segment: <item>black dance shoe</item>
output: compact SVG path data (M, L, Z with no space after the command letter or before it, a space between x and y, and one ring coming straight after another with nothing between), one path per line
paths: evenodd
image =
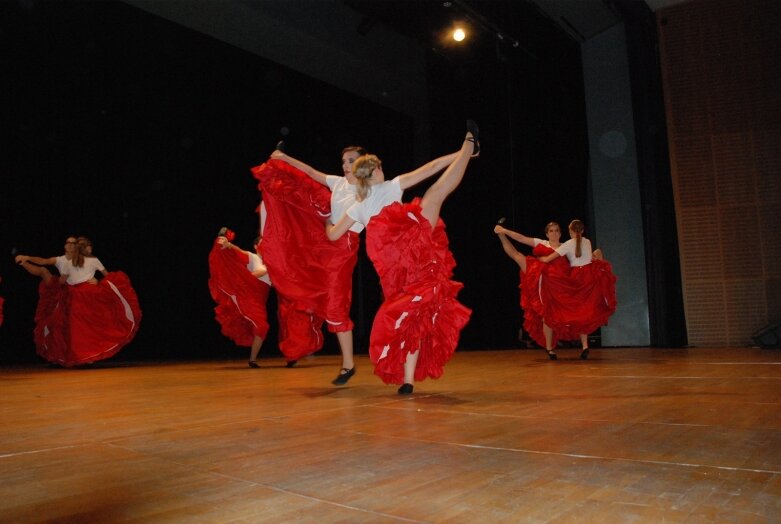
M251 368L260 368L259 364L255 361L254 360L250 360L249 362L248 360L248 366Z
M413 385L408 383L404 383L398 390L398 394L401 395L409 395L413 393Z
M480 153L479 132L479 128L475 121L471 120L467 120L466 124L467 126L467 130L473 135L466 139L473 143L473 152L471 158L478 157Z
M589 348L584 348L581 352L579 358L582 360L587 360L589 356Z
M550 360L557 360L557 354L552 350L546 350L547 353Z
M332 382L333 385L345 385L356 372L356 368L354 367L350 369L344 368L341 369L339 374Z
M297 364L297 360L291 360L286 362L286 368L292 368Z

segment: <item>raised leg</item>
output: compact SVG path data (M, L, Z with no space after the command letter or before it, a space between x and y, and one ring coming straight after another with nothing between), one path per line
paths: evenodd
M474 144L467 139L472 138L472 133L467 133L466 138L456 158L453 162L443 173L433 185L425 192L421 202L422 212L423 216L427 218L433 228L439 220L441 207L447 197L451 193L456 189L462 180L474 148Z
M35 265L28 261L27 261L17 263L20 265L27 271L31 274L40 278L47 282L52 278L52 274L46 267Z

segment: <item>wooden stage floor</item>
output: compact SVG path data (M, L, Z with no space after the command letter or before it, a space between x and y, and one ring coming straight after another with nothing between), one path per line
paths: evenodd
M159 363L104 362L87 369L52 369L42 366L1 368L2 399L0 439L0 522L310 522L315 523L654 522L781 522L781 351L754 349L669 350L641 349L593 349L590 361L578 361L576 350L559 350L560 361L550 362L541 350L458 352L440 380L418 383L413 397L401 397L373 375L367 356L358 357L358 373L345 388L330 385L341 361L335 356L312 357L286 370L283 360L263 360L261 369L248 369L244 360Z

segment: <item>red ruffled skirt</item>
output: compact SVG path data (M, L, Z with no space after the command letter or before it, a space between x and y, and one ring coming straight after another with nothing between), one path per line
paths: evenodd
M263 258L279 299L280 349L290 360L296 354L299 358L319 350L323 342L321 328L328 311L330 271L329 261L341 255L339 245L328 240L325 234L325 221L330 215L330 191L299 170L282 161L272 160L251 169L258 182L267 211L267 215L261 248Z
M414 377L417 382L429 378L439 378L443 373L444 367L455 351L461 331L470 318L471 310L457 301L456 297L463 285L451 279L455 262L449 249L444 223L441 219L433 229L427 219L421 214L420 199L416 199L410 204L393 203L372 219L367 227L367 252L379 276L385 300L375 316L370 339L370 357L375 366L375 373L386 383L402 384L404 377L404 365L408 353L420 350Z
M52 278L47 282L42 281L39 286L39 302L36 311L34 337L37 353L47 361L67 367L91 363L111 357L132 340L139 328L142 315L137 296L126 274L120 271L111 272L97 284L84 283L74 286L60 283L57 278Z
M231 249L223 249L215 242L209 255L210 278L208 282L210 293L216 303L215 316L223 335L231 339L237 346L251 346L255 336L265 338L269 329L267 318L266 302L269 294L270 286L254 277L247 268L248 258L244 253Z
M521 305L524 315L524 329L538 345L545 348L545 339L543 329L543 321L547 314L546 309L549 304L549 300L543 301L543 297L551 293L550 289L542 291L542 282L557 289L552 292L556 296L563 295L565 292L555 287L567 281L570 268L567 258L559 257L547 264L540 261L537 257L545 256L553 252L553 249L543 244L538 244L534 249L532 255L527 257L527 268L526 273L520 272ZM552 344L554 348L560 339L568 340L567 335L553 331Z
M524 328L536 343L546 348L543 330L543 320L552 330L552 347L556 347L559 340L578 340L581 334L589 334L607 323L616 308L615 287L616 280L609 263L597 259L585 266L571 268L565 257L559 257L547 264L540 261L536 258L552 253L552 249L544 245L540 244L534 248L533 256L527 257L527 272L521 274L521 306L524 312Z
M578 338L580 334L590 334L600 327L607 324L617 305L615 290L616 278L609 263L602 260L593 260L590 264L571 268L568 280L550 279L542 283L543 299L546 303L546 323L563 339L573 340Z
M298 354L303 356L321 349L323 342L321 327L324 320L328 320L328 330L334 332L353 330L353 323L350 319L350 308L352 300L352 273L357 259L359 236L351 232L332 243L325 234L325 221L331 214L331 192L324 186L314 181L305 173L285 162L273 159L260 166L252 168L268 212L261 250L279 299L280 349L287 355Z

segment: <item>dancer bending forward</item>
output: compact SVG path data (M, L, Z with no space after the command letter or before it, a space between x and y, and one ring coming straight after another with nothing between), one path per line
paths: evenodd
M248 364L250 368L258 368L257 356L269 329L266 305L271 285L267 269L257 252L259 238L252 244L255 252L245 251L231 243L235 233L226 229L220 232L209 255L210 278L208 283L212 297L217 304L215 308L215 315L223 334L239 346L247 346L251 348Z
M356 202L338 223L326 226L326 232L331 241L340 238L356 221L366 225L367 252L380 278L384 301L375 317L371 334L369 351L377 375L386 383L402 384L398 391L401 395L411 394L415 380L441 377L445 363L453 356L462 329L468 321L471 311L455 299L463 285L451 280L455 261L449 249L444 223L440 218L440 211L445 199L461 182L470 158L478 155L477 126L470 120L468 133L460 151L434 160L414 171L385 182L380 159L373 155L362 156L353 163L353 173L357 180ZM404 190L443 170L445 171L423 196L403 205L401 199Z

